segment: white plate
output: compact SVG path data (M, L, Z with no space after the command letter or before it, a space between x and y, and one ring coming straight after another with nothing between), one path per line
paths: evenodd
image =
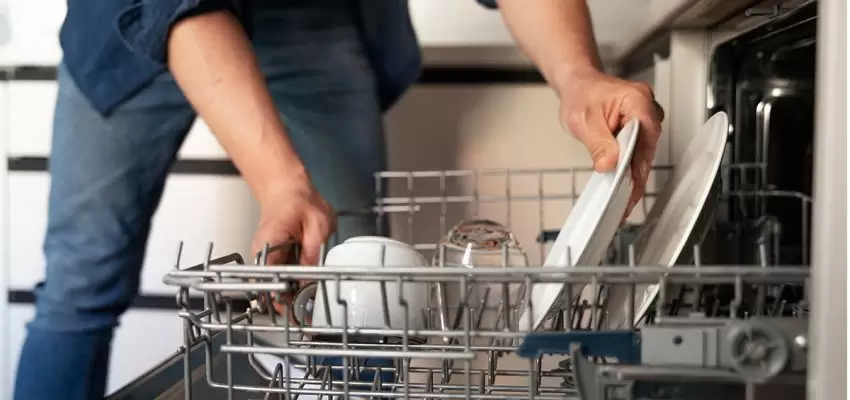
M616 171L607 173L593 173L569 215L547 256L544 267L568 268L574 265L595 266L601 262L607 249L616 233L626 209L634 185L629 167L635 147L640 126L638 121L634 119L624 126L616 137L620 151ZM524 331L531 321L533 330L539 329L555 305L559 304L565 284L559 283L535 284L531 291L532 309L523 312L518 322L518 328ZM574 295L580 294L581 286L573 290Z
M699 227L698 220L707 221L705 213L714 213L712 189L716 181L727 141L729 122L725 112L718 112L709 119L687 147L686 152L659 194L643 225L639 230L634 246L637 265L666 266L673 266L690 243L702 236L707 226ZM630 328L626 320L628 304L626 291L619 289L610 292L608 300L608 328L614 329ZM636 311L633 326L638 324L646 315L658 295L659 289L658 285L645 285L636 285L635 298Z

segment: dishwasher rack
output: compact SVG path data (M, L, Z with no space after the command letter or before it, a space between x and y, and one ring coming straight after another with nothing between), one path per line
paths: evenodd
M390 268L264 265L269 253L289 246L268 247L250 261L235 253L214 259L212 243L203 263L181 270L179 249L174 268L163 280L177 289L177 301L184 324L184 344L172 358L118 392L111 398L212 399L465 399L686 400L775 398L777 385L786 394L805 389L808 314L807 287L811 272L807 266L782 266L781 221L763 214L725 227L721 221L712 225L703 245L694 246L675 268L635 265L634 234L655 196L650 190L630 224L623 227L609 250L606 266L577 266L566 270L539 266L455 268ZM418 240L417 224L432 224L435 232L446 232L455 216L499 219L538 246L541 260L546 251L546 220L562 221L561 216L547 217L547 202L573 204L580 193L580 174L591 174L590 169L386 172L377 175L379 191L372 214L381 226L391 226L420 251L441 251L436 240ZM350 281L370 281L382 288L383 302L375 306L387 317L389 304L396 304L410 312L404 297L387 298L385 285L458 284L462 294L479 287L486 294L492 288L522 287L519 302L503 298L498 308L485 300L473 304L467 295L455 300L451 309L458 317L452 330L438 329L435 303L424 309L425 329L298 327L268 306L275 294L290 291L296 281L315 281L324 288ZM663 289L654 311L638 330L607 331L606 297L613 290L628 291L634 316L635 285L656 283ZM522 309L534 309L529 294L542 284L555 282L581 286L582 301L563 301L538 333L515 324ZM775 197L799 200L807 225L811 198L798 194L768 190L725 192L720 195L764 200ZM555 175L566 191L547 192L549 175ZM652 175L662 182L669 168L657 168ZM339 217L363 218L364 212L347 212ZM482 183L487 179L503 182L500 188ZM808 254L808 239L799 245L801 254ZM730 236L738 246L731 252L727 242ZM467 184L452 184L451 179L467 179ZM524 190L515 182L526 179ZM745 265L739 259L756 260Z

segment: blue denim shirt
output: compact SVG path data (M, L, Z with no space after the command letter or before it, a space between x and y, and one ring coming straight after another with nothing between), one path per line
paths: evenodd
M80 89L99 112L107 115L166 69L166 42L171 25L189 15L217 10L229 10L237 16L249 32L251 19L250 0L68 0L67 14L60 33L60 40L64 54L64 64ZM421 59L417 39L410 20L407 0L351 0L359 2L361 36L378 79L383 109L390 107L406 89L419 78ZM483 5L494 8L496 0L477 0Z

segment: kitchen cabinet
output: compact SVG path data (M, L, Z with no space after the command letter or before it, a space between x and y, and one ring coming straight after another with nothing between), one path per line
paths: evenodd
M111 350L110 371L108 378L108 392L115 391L173 354L182 343L182 321L176 317L172 311L131 310L122 317L120 324L115 333ZM4 346L9 352L9 363L3 366L2 377L9 383L0 394L0 398L11 399L12 387L17 365L17 359L25 337L25 324L34 316L34 308L30 305L15 304L10 306L7 312L9 323L3 337L6 342Z
M215 243L214 255L221 255L237 252L247 254L250 249L250 242L259 217L258 208L245 183L237 176L214 177L210 176L175 175L169 178L162 201L155 217L141 280L141 292L145 294L172 297L175 289L166 286L161 282L162 276L173 267L179 243L184 242L184 261L200 263L205 259L209 242ZM12 290L28 291L44 277L44 261L41 247L47 220L47 197L50 179L45 172L12 172L9 177L9 232L13 233L9 238L8 265L15 266L8 271L8 287Z

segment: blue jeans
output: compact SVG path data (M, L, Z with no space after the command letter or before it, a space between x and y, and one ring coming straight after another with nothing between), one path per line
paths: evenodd
M30 324L18 367L14 398L21 400L90 400L104 397L111 339L120 317L137 295L142 264L152 216L160 200L167 174L196 115L169 74L164 74L107 118L96 113L78 90L63 67L58 68L59 93L55 113L52 150L49 168L51 179L48 226L44 244L46 259L46 279L37 286L36 315ZM254 19L254 45L278 110L320 193L338 210L364 209L374 203L374 173L385 167L384 140L374 75L368 62L345 0L288 0L258 11ZM339 219L339 238L376 233L374 217Z

